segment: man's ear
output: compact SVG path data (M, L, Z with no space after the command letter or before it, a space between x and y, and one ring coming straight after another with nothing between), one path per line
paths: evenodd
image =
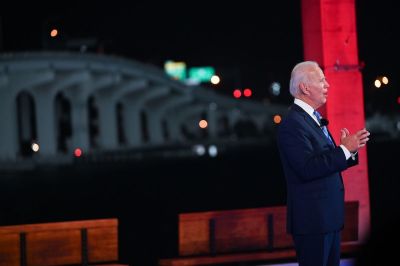
M308 88L305 83L301 82L299 85L300 90L302 94L306 95L310 95L309 94Z

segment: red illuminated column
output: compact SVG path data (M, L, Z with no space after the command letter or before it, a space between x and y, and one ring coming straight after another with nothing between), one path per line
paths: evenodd
M304 55L305 60L317 61L324 71L330 86L327 104L321 110L327 117L329 121L329 128L337 143L340 143L340 129L346 127L352 133L365 127L362 75L359 69L355 6L355 0L302 0L302 12ZM346 201L358 201L360 205L359 214L359 241L365 241L370 228L370 211L368 177L366 148L359 151L359 165L346 170L343 174L346 191L345 197Z

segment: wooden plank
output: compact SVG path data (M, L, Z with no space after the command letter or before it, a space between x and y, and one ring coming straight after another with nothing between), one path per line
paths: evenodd
M238 216L220 217L215 220L215 249L217 253L252 250L258 250L268 248L268 237L267 220L263 213L258 213L257 215L246 217L248 216Z
M10 233L12 234L2 234L0 237L0 265L3 266L19 266L20 264L20 238L19 234L15 233Z
M179 254L182 256L194 254L206 254L210 253L210 239L209 218L202 218L195 220L190 219L186 220L184 219L179 225Z
M286 208L283 206L275 206L273 207L252 208L246 209L224 210L220 211L198 212L189 213L185 213L179 214L179 221L190 221L202 219L208 219L215 218L232 215L239 217L240 216L253 215L257 215L261 213L267 213L271 212L273 213L280 210L282 208Z
M11 233L18 233L28 231L26 232L45 231L55 230L70 229L93 228L99 227L118 226L118 219L100 219L96 220L86 220L78 221L56 222L48 223L28 224L22 225L0 226L0 234Z
M118 261L118 232L117 227L105 227L103 228L92 228L88 229L87 233L88 243L88 259L90 263L106 262L113 261Z
M81 234L80 229L73 229L71 230L56 230L33 232L27 233L26 238L27 265L32 266L70 265L81 263L82 259L81 248Z
M274 243L273 248L291 248L294 246L293 241L291 235L288 234L286 228L286 207L284 207L277 209L273 214L273 222L274 220L273 229L274 230L273 235Z
M46 223L22 225L4 226L0 227L0 266L5 265L9 266L20 265L21 258L20 243L20 234L23 233L25 237L26 247L26 263L30 266L47 266L82 264L82 229L86 229L87 235L88 261L91 263L101 263L114 262L118 261L118 219L99 219L97 220L90 220Z
M277 206L273 207L246 209L231 210L191 213L179 214L179 256L200 255L206 255L214 252L219 253L262 249L273 248L273 249L292 248L293 244L291 236L286 233L286 206ZM358 241L358 202L345 202L345 225L342 235L342 241ZM270 215L272 216L272 226L268 227L266 218ZM214 230L212 233L209 225L212 219L214 222ZM215 242L211 243L210 235L212 234ZM215 250L210 250L210 246L214 246Z
M219 253L228 252L250 250L256 250L270 248L273 243L269 243L276 235L269 236L267 216L273 214L272 225L276 233L275 227L278 228L284 227L286 216L286 206L280 206L276 207L256 208L194 213L188 213L179 215L179 256L192 255L210 254L210 233L209 223L212 218L215 222L215 232L214 236L215 242L215 252ZM278 241L279 247L285 247L292 246L290 236L280 235ZM280 214L277 221L274 216L276 213Z
M226 263L235 263L257 261L269 261L267 260L294 258L295 254L294 250L280 250L282 251L266 252L268 251L256 252L238 253L230 254L226 254L211 256L179 257L181 258L167 259L163 259L159 261L159 266L177 266L200 265L206 265Z
M207 265L229 263L254 262L256 261L261 262L266 262L281 259L287 259L291 260L296 258L295 249L284 249L286 250L265 251L253 252L226 254L211 256L180 257L180 258L163 259L159 260L159 266L180 266L203 265ZM351 242L342 244L342 254L354 254L359 250L360 246L357 242Z

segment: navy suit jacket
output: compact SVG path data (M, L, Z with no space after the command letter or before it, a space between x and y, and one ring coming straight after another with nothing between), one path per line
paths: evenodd
M295 234L315 234L326 233L342 229L344 224L344 187L341 172L349 167L358 163L358 157L354 160L351 158L347 161L343 150L337 146L332 146L317 123L298 105L293 104L288 113L279 126L278 135L278 144L279 150L287 185L287 227L288 233Z

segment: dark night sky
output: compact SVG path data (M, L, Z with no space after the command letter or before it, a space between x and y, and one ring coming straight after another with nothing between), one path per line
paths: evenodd
M50 6L42 9L34 8L35 12L27 12L1 15L3 27L3 50L10 51L42 50L42 36L44 25L54 25L61 30L60 39L95 38L105 47L105 53L127 57L162 67L165 60L185 61L189 67L193 66L210 65L216 67L217 72L229 80L219 90L231 91L235 87L254 87L256 99L268 98L272 101L286 103L291 100L287 93L273 99L267 90L273 80L282 83L283 90L286 91L290 71L294 64L302 60L302 49L300 0L284 1L250 1L238 3L230 3L218 1L179 2L167 1L138 1L122 4L118 2L100 2L94 5L83 4L78 1L58 2L58 7ZM380 109L390 113L399 109L395 99L400 95L396 80L399 44L394 1L384 0L380 1L356 1L357 9L357 23L360 61L366 62L363 70L366 101L370 102L371 110ZM391 82L385 89L377 90L371 87L376 76L386 74Z

